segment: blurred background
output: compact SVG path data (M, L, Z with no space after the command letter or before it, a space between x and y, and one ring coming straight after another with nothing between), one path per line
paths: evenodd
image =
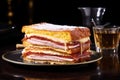
M21 38L22 40L23 34L21 33L21 29L23 25L26 25L35 23L46 22L63 25L69 25L82 26L82 14L80 10L78 10L78 7L105 7L106 9L105 13L102 20L102 23L110 22L112 24L116 25L120 25L120 19L119 21L120 15L119 7L117 0L116 1L108 0L110 1L102 0L94 0L96 1L88 0L0 0L0 44L4 45L9 43L9 44L14 42L17 43L21 43Z

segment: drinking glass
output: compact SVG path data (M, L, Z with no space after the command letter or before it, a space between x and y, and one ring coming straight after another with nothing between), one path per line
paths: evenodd
M82 15L83 26L91 27L92 23L91 25L91 19L95 19L94 20L96 24L97 25L101 25L104 14L106 10L106 8L104 7L78 7L78 10L80 10Z
M102 52L107 51L107 53L111 52L116 53L118 52L119 40L119 30L120 28L118 27L112 26L114 27L107 27L99 26L95 26L97 27L93 27L93 31L95 43L96 49L97 52L101 52L104 53Z

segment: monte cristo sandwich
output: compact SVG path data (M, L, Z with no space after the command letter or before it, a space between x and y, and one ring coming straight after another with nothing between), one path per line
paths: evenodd
M91 53L90 50L90 30L86 27L85 27L62 25L53 24L44 22L45 23L40 23L29 25L23 26L22 28L22 32L25 33L24 38L22 40L24 47L25 47L22 52L22 57L24 61L24 62L35 63L39 63L56 64L63 64L76 63L89 60L90 58Z

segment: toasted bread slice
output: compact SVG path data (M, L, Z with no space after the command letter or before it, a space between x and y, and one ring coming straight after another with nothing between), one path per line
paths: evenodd
M86 27L77 27L73 26L59 25L55 25L47 23L38 23L40 24L27 25L22 27L22 32L28 35L32 35L30 34L34 35L43 36L47 38L51 38L50 39L59 41L64 42L69 42L81 39L81 38L88 37L90 36L90 32L88 28Z

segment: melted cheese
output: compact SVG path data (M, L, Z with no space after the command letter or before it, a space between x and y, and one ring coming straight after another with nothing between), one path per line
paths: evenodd
M84 38L83 38L79 40L81 43L84 43L88 41L89 40L91 39L88 37Z

